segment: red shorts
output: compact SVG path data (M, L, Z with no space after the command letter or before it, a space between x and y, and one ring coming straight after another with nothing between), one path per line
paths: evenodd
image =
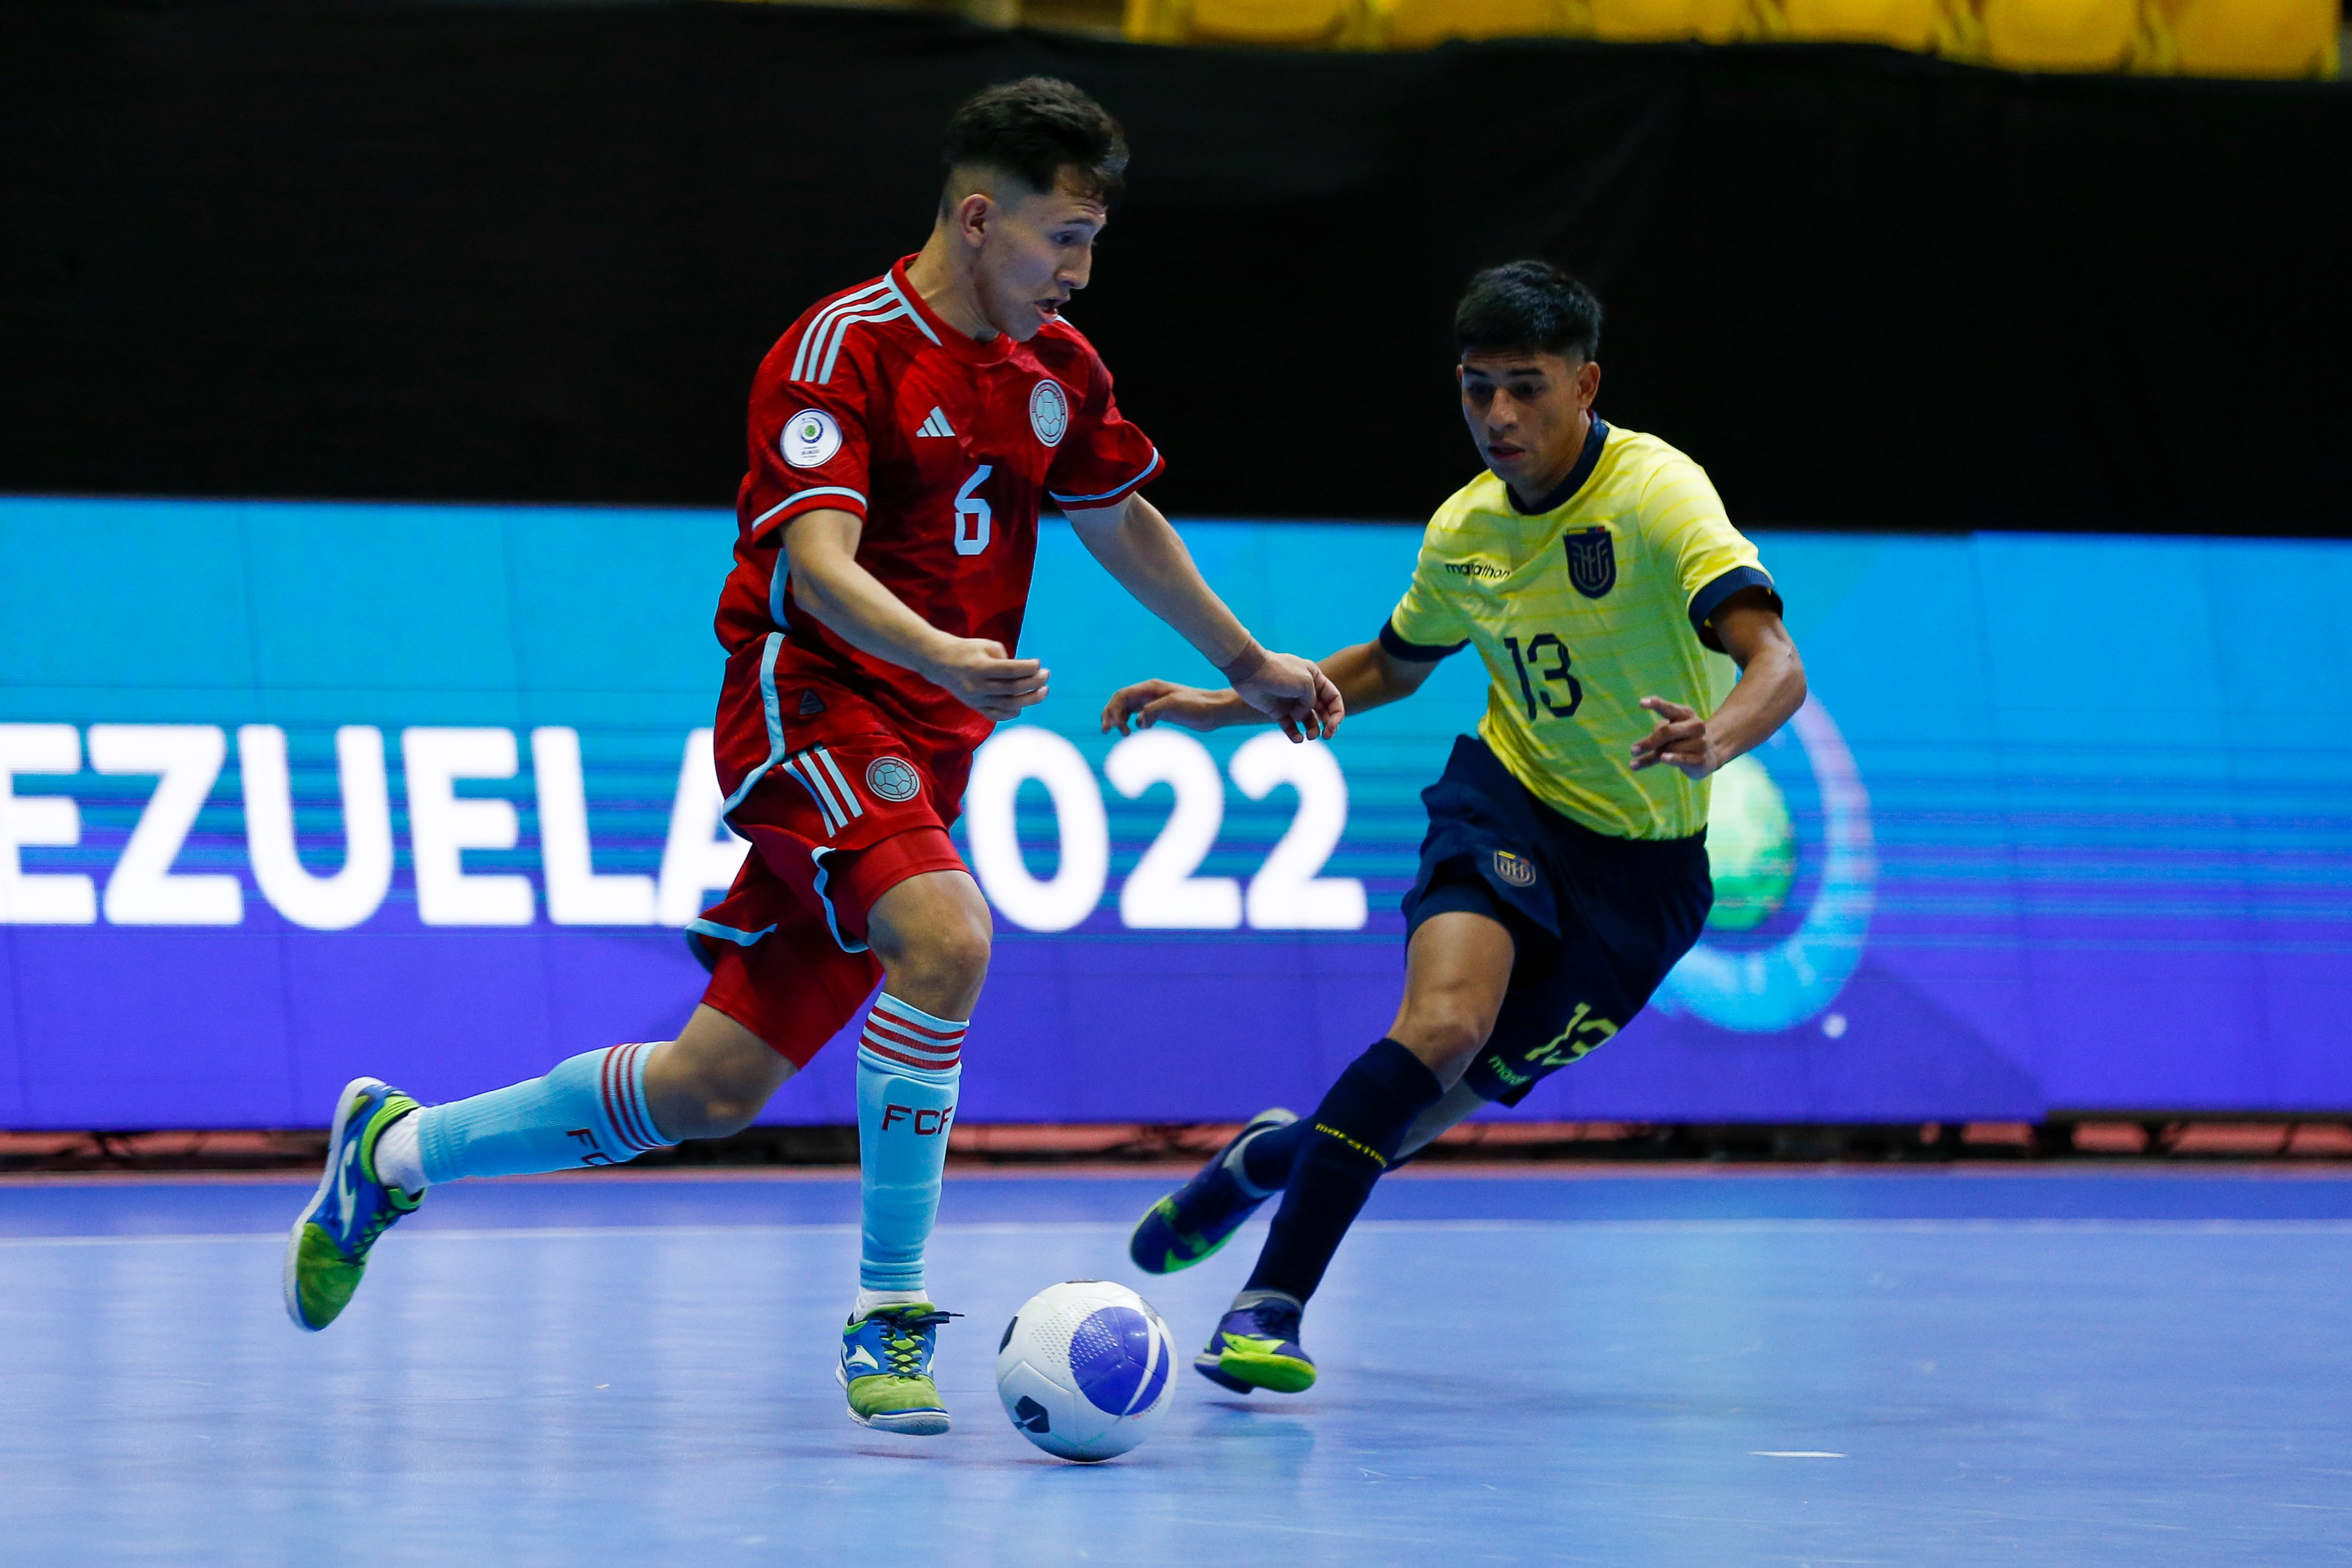
M793 727L793 750L756 776L727 820L753 847L727 897L689 925L719 955L703 1003L727 1015L801 1068L855 1016L881 977L882 968L866 948L867 918L876 900L897 884L924 872L967 869L946 831L956 816L971 760L966 752L927 754L884 727L878 717L852 700L831 697L826 724Z

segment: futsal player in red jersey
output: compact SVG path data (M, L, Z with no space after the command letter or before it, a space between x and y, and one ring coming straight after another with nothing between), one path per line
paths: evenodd
M1337 689L1311 661L1265 651L1207 586L1167 520L1136 492L1162 468L1155 447L1116 407L1108 371L1061 310L1089 279L1093 246L1127 161L1117 121L1069 83L1036 78L979 93L950 121L942 204L924 249L805 312L770 352L753 383L735 557L716 622L728 658L714 744L726 818L754 847L730 894L688 928L713 971L704 1000L677 1040L588 1051L537 1080L431 1108L372 1078L348 1085L337 1110L326 1177L289 1239L284 1293L298 1325L323 1329L351 1299L374 1240L439 1181L622 1163L657 1146L739 1131L875 992L856 1060L864 1209L860 1279L838 1366L852 1415L865 1425L921 1436L949 1429L929 1368L941 1313L925 1294L922 1271L957 1095L963 1037L991 952L991 911L950 839L973 752L993 726L1046 698L1047 670L1016 653L1044 500L1054 502L1110 574L1221 668L1241 698L1299 740L1328 734L1343 710Z

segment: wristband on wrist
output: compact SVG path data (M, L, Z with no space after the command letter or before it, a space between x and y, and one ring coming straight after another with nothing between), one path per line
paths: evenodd
M1220 672L1234 687L1253 676L1266 663L1269 657L1265 649L1253 637L1243 653L1218 667Z

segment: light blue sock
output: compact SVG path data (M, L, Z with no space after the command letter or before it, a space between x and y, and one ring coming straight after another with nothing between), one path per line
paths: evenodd
M434 1184L462 1177L520 1174L625 1163L649 1150L672 1144L654 1125L644 1090L644 1070L654 1047L648 1044L625 1044L572 1057L539 1079L415 1113L423 1174Z
M886 993L878 997L866 1023L856 1063L864 1231L859 1280L864 1290L921 1292L924 1248L935 1220L960 1079L965 1022L940 1019Z

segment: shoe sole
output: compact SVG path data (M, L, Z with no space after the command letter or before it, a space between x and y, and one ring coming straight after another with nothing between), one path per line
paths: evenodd
M1156 1203L1139 1221L1131 1233L1129 1251L1131 1262L1143 1272L1161 1278L1197 1266L1213 1257L1231 1241L1247 1216L1223 1238L1199 1256L1188 1260L1170 1262L1164 1252L1157 1264L1147 1260L1138 1249L1144 1228L1159 1212ZM1298 1120L1295 1114L1281 1110L1278 1121L1275 1112L1262 1113L1236 1135L1236 1141L1261 1128L1277 1128L1293 1124ZM1221 1150L1219 1159L1224 1158Z
M321 1331L328 1324L312 1325L306 1321L300 1308L299 1288L299 1253L305 1229L333 1196L336 1163L332 1154L339 1148L352 1115L367 1091L389 1088L379 1079L363 1077L349 1082L340 1097L330 1132L328 1163L313 1197L290 1228L282 1268L282 1297L289 1318L298 1328L310 1332Z
M1197 1257L1187 1260L1171 1261L1164 1251L1159 1262L1147 1261L1139 1249L1144 1229L1158 1214L1157 1203L1139 1220L1131 1235L1129 1251L1131 1262L1141 1271L1159 1277L1164 1277L1197 1266L1213 1257L1226 1246L1238 1232L1238 1227Z
M868 1428L907 1436L927 1436L947 1434L950 1428L950 1417L944 1409L938 1408L881 1413L869 1417L850 1405L848 1413L852 1420ZM848 1379L837 1363L835 1369L837 1382L846 1395Z
M1244 1395L1255 1392L1255 1385L1233 1376L1223 1370L1218 1357L1205 1354L1196 1356L1192 1363L1194 1370L1210 1382L1231 1392Z
M1261 1388L1275 1393L1292 1394L1303 1392L1314 1385L1318 1375L1313 1364L1285 1357L1242 1357L1228 1352L1213 1356L1204 1352L1193 1361L1196 1371L1224 1386L1243 1392Z

